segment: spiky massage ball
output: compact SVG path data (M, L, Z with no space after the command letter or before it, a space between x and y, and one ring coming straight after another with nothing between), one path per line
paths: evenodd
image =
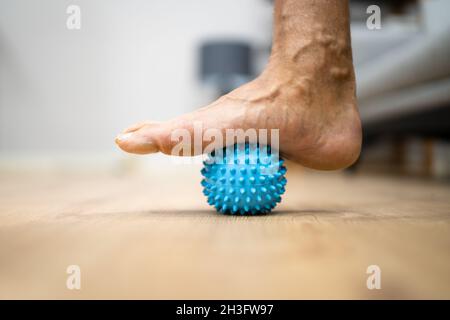
M278 153L274 153L269 146L245 143L213 151L204 162L204 168L200 171L204 177L201 183L204 188L203 192L209 204L213 206L220 212L227 214L253 215L270 212L281 200L281 196L285 191L286 180L284 176L287 167L283 166L284 160L278 157Z

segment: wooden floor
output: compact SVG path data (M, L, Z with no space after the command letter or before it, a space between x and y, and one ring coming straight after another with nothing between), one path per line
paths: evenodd
M49 173L18 174L4 173L0 175L0 298L215 298L290 299L313 298L450 298L450 187L446 184L407 179L327 173L307 172L289 165L287 192L282 203L273 214L259 217L234 217L218 215L206 205L199 185L200 175L196 167L177 166L153 171L144 176L128 175ZM68 290L66 286L68 265L78 265L81 269L81 290ZM368 290L366 286L368 265L378 265L381 269L381 290Z

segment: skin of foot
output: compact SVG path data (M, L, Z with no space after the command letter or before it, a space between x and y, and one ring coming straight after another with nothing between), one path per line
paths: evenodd
M115 139L120 148L127 152L141 154L160 152L171 154L178 141L171 139L172 131L185 128L193 134L195 122L201 122L203 129L219 129L225 137L225 129L279 129L279 144L281 156L310 168L324 170L333 170L348 167L358 159L361 147L361 125L355 97L355 80L351 51L347 1L305 0L277 0L275 4L274 29L274 39L271 56L265 70L254 80L221 97L210 105L166 122L142 122L127 129ZM212 142L204 140L203 148Z

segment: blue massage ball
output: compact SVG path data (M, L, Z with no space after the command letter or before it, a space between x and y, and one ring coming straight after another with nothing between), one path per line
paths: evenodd
M215 207L217 211L226 214L254 215L270 212L281 200L281 196L285 191L286 180L285 176L286 168L282 159L278 157L278 153L272 152L271 147L257 144L243 143L213 151L204 162L204 168L200 171L204 177L201 183L204 188L203 192L209 204Z

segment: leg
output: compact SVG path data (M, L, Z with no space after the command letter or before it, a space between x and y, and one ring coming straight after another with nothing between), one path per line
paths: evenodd
M116 142L124 151L141 154L159 152L169 154L176 143L171 141L171 132L179 127L192 131L194 121L201 121L204 129L215 128L223 131L228 128L237 129L280 129L280 151L283 156L311 168L327 170L343 168L352 164L359 156L361 145L361 126L355 98L355 82L350 41L348 2L343 0L338 1L316 0L275 0L274 41L270 60L263 73L256 79L240 87L207 106L169 121L160 123L148 122L133 126L117 137Z

